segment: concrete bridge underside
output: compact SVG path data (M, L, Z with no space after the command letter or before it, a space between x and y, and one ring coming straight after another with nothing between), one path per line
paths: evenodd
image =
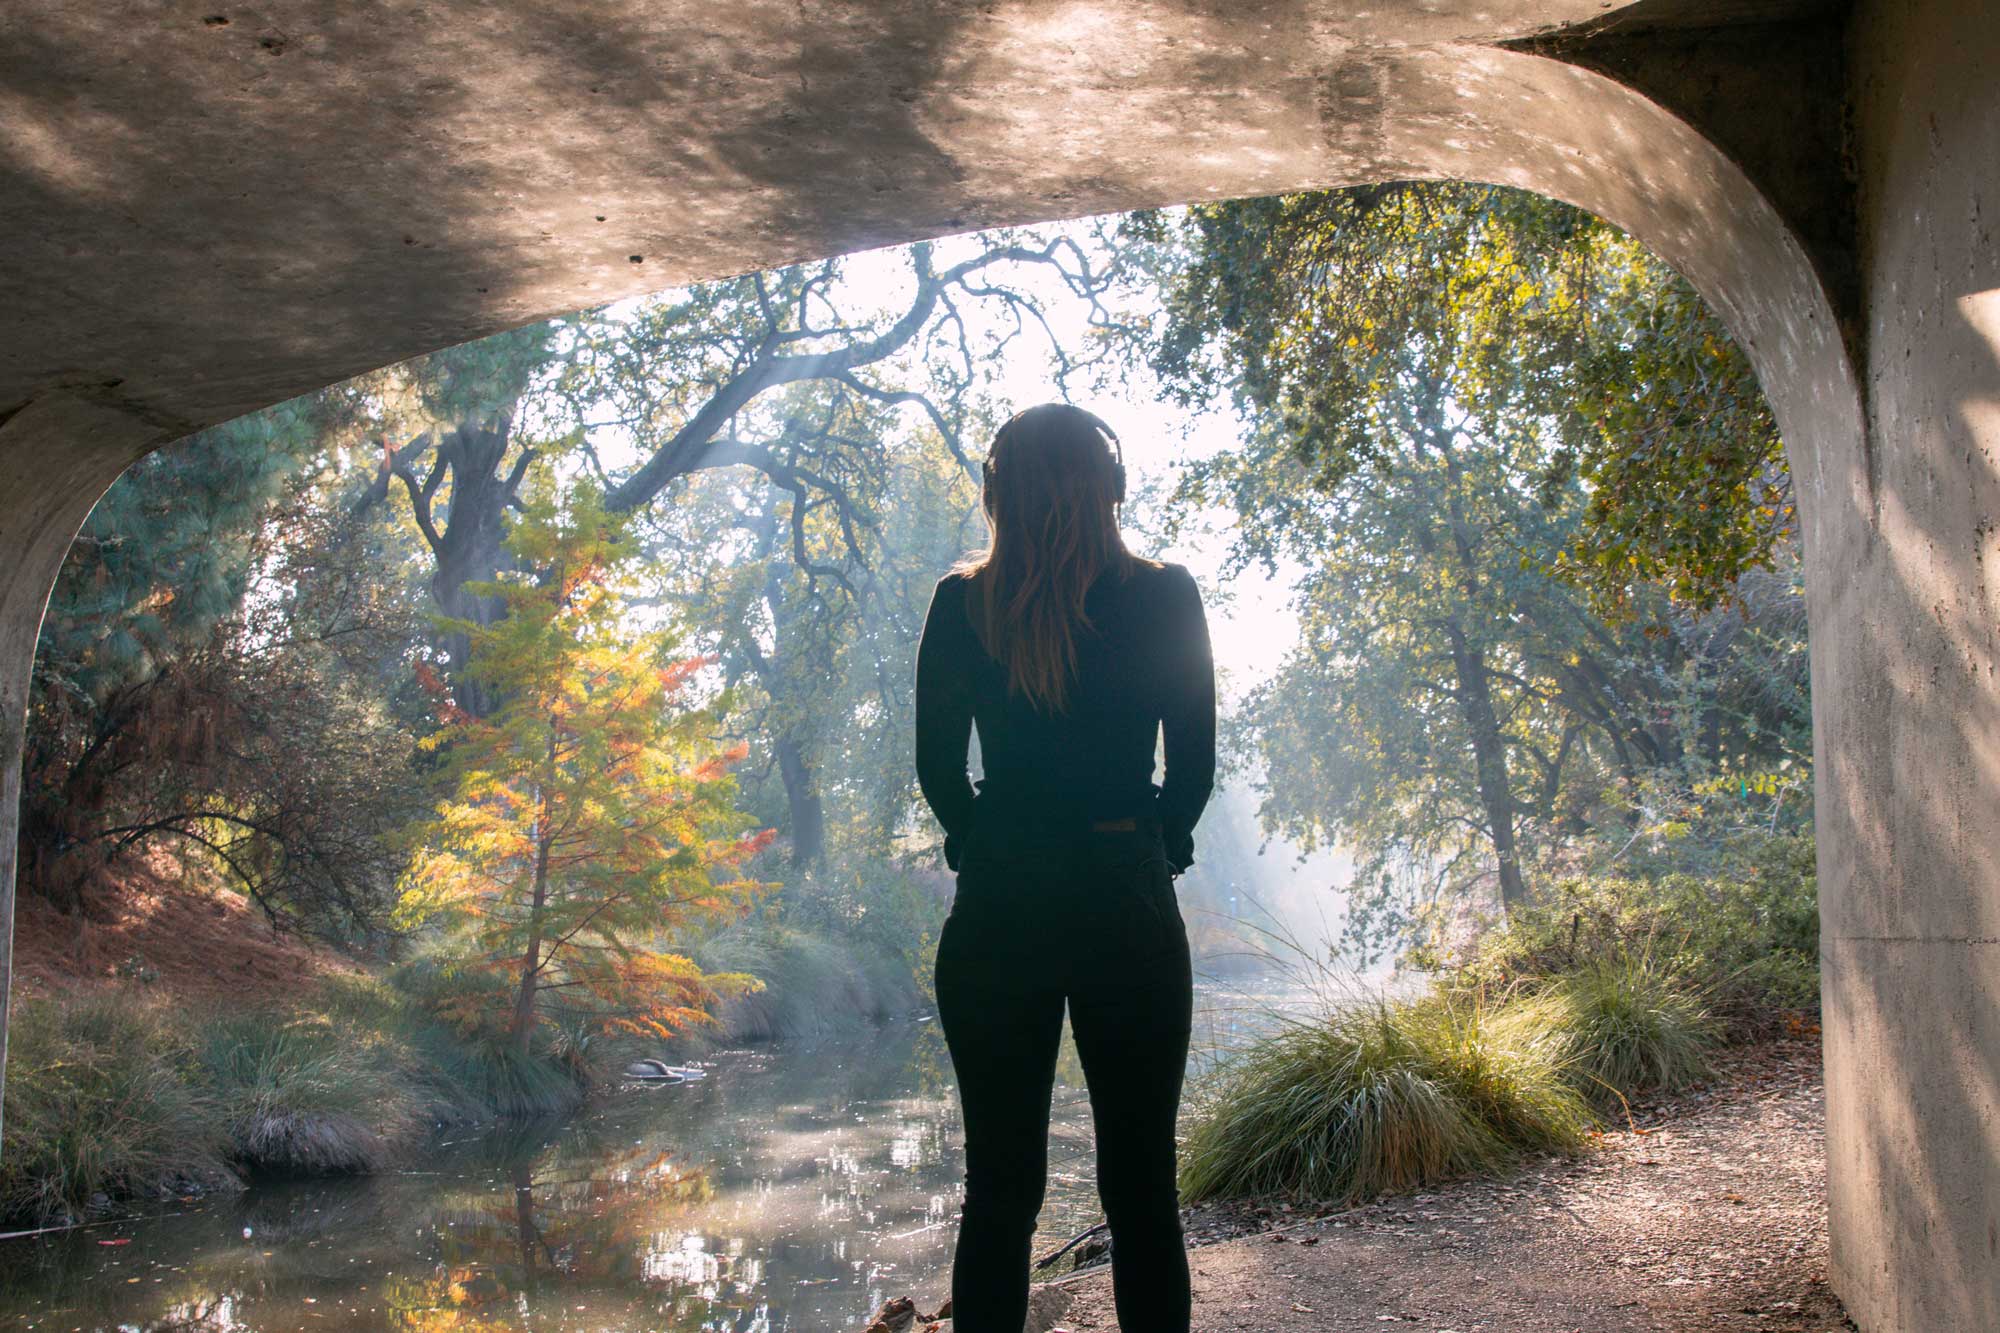
M1523 185L1594 210L1638 234L1697 283L1748 348L1786 431L1806 523L1817 741L1834 1281L1871 1333L2000 1329L2000 569L2000 325L2000 15L1974 0L1386 0L1359 13L1337 0L886 0L870 4L585 0L567 6L458 0L237 5L229 0L19 0L0 13L0 928L9 937L21 724L36 627L67 542L105 484L140 454L198 428L399 359L567 310L698 278L974 228L1213 198L1418 176Z

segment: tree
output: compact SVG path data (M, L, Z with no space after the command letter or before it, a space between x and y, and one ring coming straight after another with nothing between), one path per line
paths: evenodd
M1154 244L1155 268L1167 284L1167 318L1152 358L1164 381L1186 400L1205 400L1228 386L1273 422L1318 488L1329 491L1377 460L1416 347L1433 363L1451 362L1448 390L1455 407L1512 430L1542 432L1549 441L1538 479L1550 498L1573 476L1591 493L1566 546L1540 556L1610 615L1630 615L1635 589L1650 587L1699 612L1726 601L1742 573L1767 566L1797 531L1789 479L1773 417L1743 354L1695 291L1635 240L1594 216L1540 196L1489 185L1402 183L1194 207L1178 230L1160 214L1137 215L1131 233Z
M1326 833L1348 840L1377 879L1416 867L1462 888L1467 864L1489 867L1506 906L1526 899L1528 864L1634 808L1657 773L1688 774L1688 699L1715 700L1731 665L1725 636L1702 611L1730 599L1747 571L1785 559L1790 508L1775 435L1738 354L1669 271L1606 225L1544 199L1480 186L1396 186L1193 209L1183 230L1154 361L1176 393L1195 400L1231 390L1254 422L1246 447L1192 468L1181 500L1225 503L1238 514L1237 559L1303 562L1301 644L1278 677L1253 699L1247 720L1268 768L1267 822L1307 841ZM1650 466L1628 467L1612 446L1629 431L1650 454ZM1671 532L1661 517L1677 504L1691 511ZM1730 739L1711 708L1711 749ZM1157 218L1146 224L1156 245L1174 238Z
M399 820L397 773L410 748L380 696L380 684L408 647L410 607L364 558L335 494L344 399L333 392L274 407L164 449L128 470L93 511L59 577L39 643L25 766L22 836L25 881L65 906L87 907L89 883L121 857L158 842L199 850L273 918L347 937L381 927L394 874L379 836Z
M737 701L730 722L752 751L740 772L752 805L787 830L791 865L799 872L825 870L830 852L855 861L886 860L906 823L913 794L907 752L909 655L936 576L977 537L975 485L934 430L902 427L890 411L851 416L840 429L868 470L856 476L850 512L824 506L797 517L810 500L799 488L770 484L768 472L748 467L717 469L691 479L678 504L658 507L639 518L653 598L683 609L705 647L714 652ZM798 431L781 431L770 447L781 470L790 467L795 440L817 435L818 422ZM793 411L816 415L817 395L801 387Z
M433 557L432 593L453 623L487 624L500 607L467 591L505 567L499 533L538 457L573 457L601 486L610 513L639 513L682 480L713 469L747 467L790 496L785 548L816 579L846 577L836 564L811 561L805 532L816 514L827 514L851 555L857 555L880 432L855 426L886 414L909 414L926 422L969 471L959 439L968 401L992 359L1025 330L1049 328L1038 298L1009 275L1049 273L1105 323L1101 300L1117 276L1063 232L984 234L961 259L939 264L939 243L916 243L898 256L905 271L876 282L845 282L849 258L707 283L441 353L377 375L366 387L382 406L380 468L361 502L365 509L401 494ZM976 330L966 316L973 305L1004 312L998 330ZM867 309L880 289L896 290L899 278L908 291L886 309ZM441 648L450 671L463 664L463 632ZM1060 377L1078 364L1050 335ZM460 703L477 712L485 702L470 688Z
M524 1053L543 1021L543 998L569 990L563 1008L601 1027L660 1034L703 1020L717 994L744 979L708 976L671 945L677 933L725 921L742 912L760 887L736 871L770 836L745 834L728 768L741 754L713 743L719 710L691 705L687 695L704 659L674 656L670 631L634 632L626 603L633 549L623 523L606 512L594 487L580 486L559 506L545 476L529 490L507 536L507 550L525 573L469 588L500 603L505 613L491 624L461 621L447 627L470 644L463 675L485 690L492 706L484 717L462 709L434 673L442 725L426 743L444 765L446 797L412 832L415 849L399 913L409 925L441 920L464 926L473 948L473 968L510 978L511 1007L499 1024Z

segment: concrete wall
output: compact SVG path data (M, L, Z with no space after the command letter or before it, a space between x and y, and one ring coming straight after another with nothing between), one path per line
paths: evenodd
M1870 448L1872 515L1829 532L1813 622L1829 1111L1829 1182L1835 1284L1859 1324L1872 1333L2000 1330L2000 578L2000 88L2000 18L1988 0L1877 1L1857 14L1850 47Z

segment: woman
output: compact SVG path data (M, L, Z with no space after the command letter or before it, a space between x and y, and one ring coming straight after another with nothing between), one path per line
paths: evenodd
M916 694L917 773L924 796L945 830L945 856L959 880L935 959L938 1008L959 1084L966 1133L967 1177L951 1290L958 1333L1019 1333L1025 1317L1032 1230L1043 1200L1051 1090L1065 1004L1089 1089L1097 1138L1099 1190L1112 1237L1113 1285L1120 1326L1132 1333L1186 1333L1190 1294L1175 1178L1175 1125L1189 1041L1192 991L1188 946L1172 878L1192 862L1192 829L1213 787L1215 719L1212 658L1199 591L1186 569L1138 558L1125 549L1117 523L1126 480L1114 433L1091 413L1050 403L1020 412L999 430L986 460L982 498L991 544L938 583L920 641ZM985 775L976 790L968 778L968 742L976 724ZM1164 734L1163 781L1152 783L1157 740Z

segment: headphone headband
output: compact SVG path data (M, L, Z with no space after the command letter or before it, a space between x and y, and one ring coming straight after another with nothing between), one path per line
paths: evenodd
M1123 460L1121 439L1108 423L1094 413L1071 404L1052 404L1066 409L1076 414L1103 437L1113 455L1114 503L1123 503L1126 491L1126 472ZM1009 419L996 434L996 441L1029 412L1038 410L1031 407ZM982 461L982 480L990 484L992 473L990 450L989 456Z

